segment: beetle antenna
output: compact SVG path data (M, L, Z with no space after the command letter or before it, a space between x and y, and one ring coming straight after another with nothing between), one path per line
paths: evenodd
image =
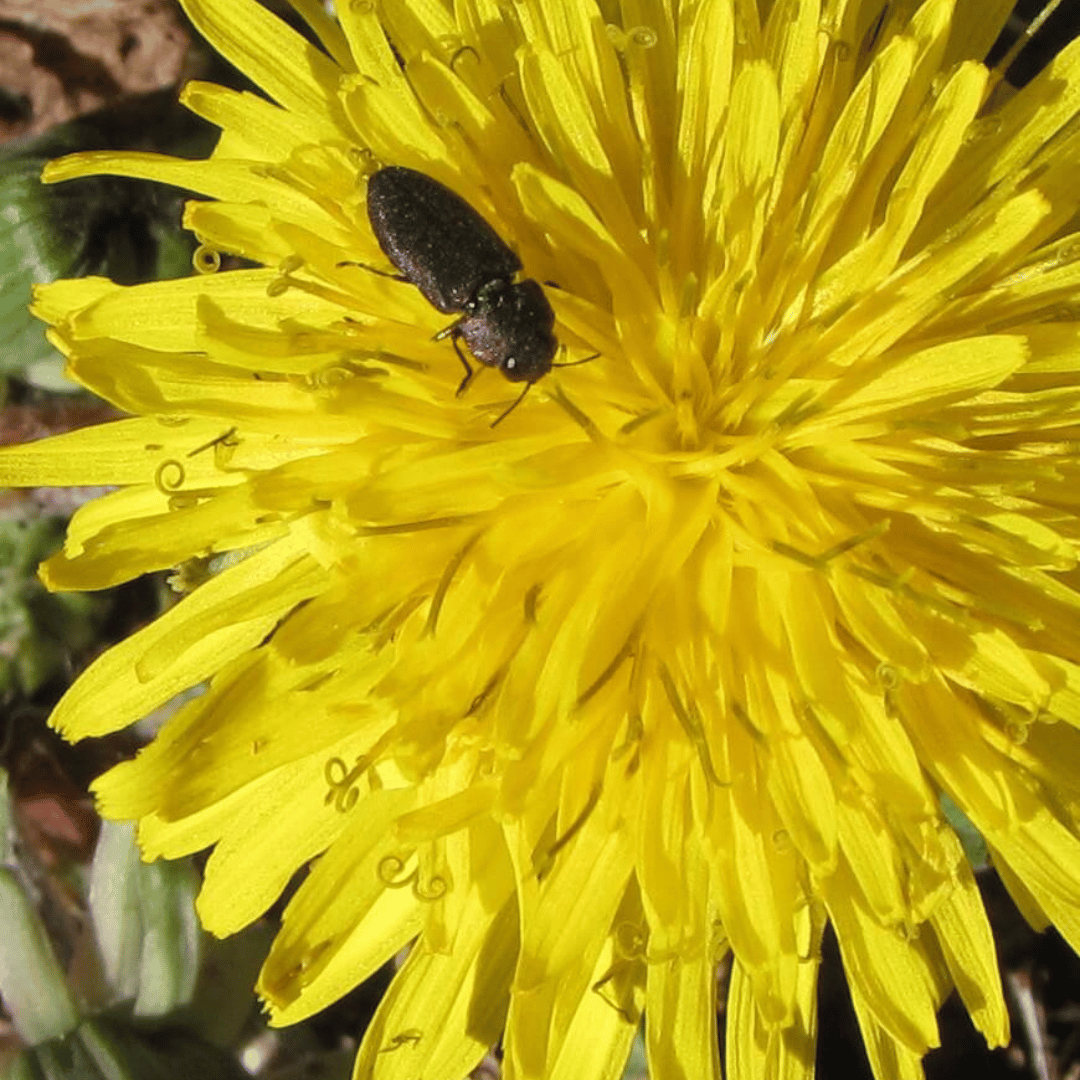
M551 367L563 367L576 366L593 360L602 355L598 352L587 357L575 361L559 363L552 363Z
M504 412L499 415L491 424L490 427L493 428L503 421L521 402L533 384L532 382L527 382L521 393Z

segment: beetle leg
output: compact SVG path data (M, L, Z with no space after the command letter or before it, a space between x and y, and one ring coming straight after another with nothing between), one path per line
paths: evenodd
M410 283L409 278L399 273L393 273L379 269L366 263L349 260L344 260L336 263L334 268L351 267L361 268L377 275L397 281L406 283Z
M489 426L493 428L496 426L519 405L533 384L532 382L527 382L524 387L521 393Z
M436 334L434 340L440 340L449 336L466 373L458 387L455 396L460 397L465 391L475 374L475 370L469 363L461 349L459 343L462 333L459 326L461 320L458 320L443 330Z

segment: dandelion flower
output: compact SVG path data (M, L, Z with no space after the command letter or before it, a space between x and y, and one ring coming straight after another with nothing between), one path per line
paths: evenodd
M1010 3L708 0L611 5L582 0L344 3L338 24L304 3L315 46L249 0L184 0L194 24L269 97L193 83L183 99L223 132L210 161L96 152L52 163L47 180L114 171L196 190L185 219L203 243L192 278L124 289L99 279L53 283L36 301L75 378L132 417L4 453L6 482L116 485L74 516L64 550L42 567L51 588L96 589L189 560L229 554L226 567L86 671L57 707L53 722L72 739L109 732L205 682L147 749L97 782L103 813L138 820L146 855L172 857L212 846L199 906L207 928L226 935L261 915L301 867L318 857L289 905L259 985L277 1024L317 1012L412 943L358 1054L357 1076L460 1078L501 1038L508 1077L617 1077L642 1014L653 1076L717 1077L717 963L730 952L728 1075L741 1078L811 1075L816 1031L815 986L823 927L833 925L876 1076L915 1076L937 1038L936 1010L954 987L991 1045L1008 1038L994 947L970 866L941 806L947 797L981 830L1003 879L1027 917L1080 945L1080 461L1080 235L1080 47L1071 47L1007 102L982 62ZM389 271L365 214L366 176L387 163L422 170L476 206L547 290L567 359L600 353L593 362L549 373L496 429L517 388L488 370L462 395L444 316ZM219 251L240 254L256 268L216 272Z

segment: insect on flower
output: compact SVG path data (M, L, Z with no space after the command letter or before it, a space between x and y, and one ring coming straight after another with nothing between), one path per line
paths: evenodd
M367 213L377 242L404 280L414 285L440 313L462 313L460 318L436 336L437 341L449 336L466 372L456 392L460 397L476 373L458 343L463 339L476 361L499 370L510 381L527 383L520 396L491 424L495 426L519 404L530 386L556 366L572 366L552 363L560 346L553 332L555 315L541 285L535 279L513 280L524 267L520 259L478 212L459 195L424 173L398 165L380 169L368 179Z

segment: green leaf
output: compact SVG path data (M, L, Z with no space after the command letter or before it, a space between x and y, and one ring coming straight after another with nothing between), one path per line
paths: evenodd
M99 1018L85 1021L65 1037L37 1047L23 1055L22 1076L27 1080L197 1080L242 1080L246 1075L230 1056L181 1031L143 1031L113 1019Z
M135 1014L139 1016L162 1016L192 1001L201 955L201 933L195 909L195 900L199 885L198 878L189 862L181 860L140 865L140 900L143 914L144 934Z
M107 595L83 593L49 594L35 574L39 562L55 552L63 543L63 521L54 517L20 518L13 516L0 516L0 693L31 695L52 678L66 671L71 657L92 645L112 601Z
M6 867L0 867L0 995L19 1035L28 1044L41 1043L69 1032L76 1026L79 1018L61 970L36 911L13 872Z
M15 374L45 389L78 389L62 375L63 360L46 339L44 326L27 311L33 284L98 273L122 284L190 275L195 240L179 226L183 193L159 184L116 177L87 177L56 185L42 185L39 174L46 161L68 153L94 149L146 149L204 158L214 143L212 128L178 105L171 90L126 100L121 105L59 125L35 141L6 149L0 155L0 365L0 375Z
M939 799L944 815L953 829L957 833L969 862L974 870L985 869L989 864L989 854L985 840L978 830L948 795L942 792Z
M132 824L104 822L91 869L89 895L90 911L107 979L117 1000L135 1000L134 1012L141 1017L162 1016L191 1003L199 966L201 937L194 905L199 880L187 861L148 863L140 861Z

